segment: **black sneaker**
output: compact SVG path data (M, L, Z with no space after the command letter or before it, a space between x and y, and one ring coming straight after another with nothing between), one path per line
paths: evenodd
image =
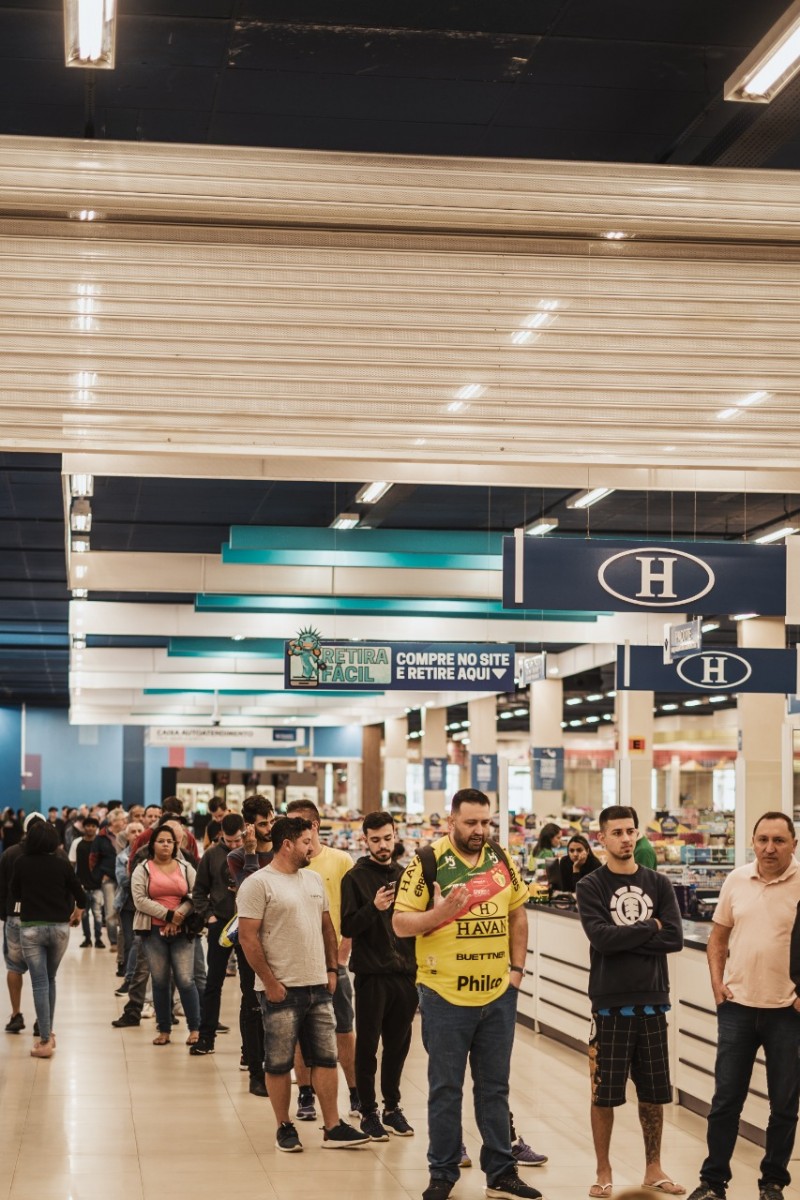
M401 1109L398 1108L393 1110L384 1110L383 1115L382 1122L385 1128L394 1135L404 1137L414 1135L414 1130L405 1117Z
M256 1078L250 1080L249 1087L249 1092L250 1094L264 1098L268 1098L268 1091L266 1085L262 1080Z
M686 1200L724 1200L725 1196L725 1191L717 1191L702 1180L699 1184L692 1192Z
M105 949L107 944L100 938L95 940L94 944L95 948L101 949Z
M338 1124L330 1129L323 1127L323 1148L332 1149L349 1149L358 1148L369 1144L371 1140L368 1136L342 1120Z
M116 990L114 994L117 996L127 995L129 991L129 985L126 979Z
M507 1200L541 1200L542 1193L522 1182L516 1170L511 1170L484 1189L487 1197L509 1198Z
M429 1186L422 1192L422 1200L447 1200L455 1184L448 1179L430 1177Z
M92 943L90 938L86 938L80 943L79 948L91 948Z
M230 1032L230 1027L221 1023L217 1023L216 1030L216 1034L226 1034Z
M244 1072L249 1070L249 1065L246 1058L245 1054L242 1052L240 1056L239 1065L239 1070Z
M312 1090L304 1087L300 1089L297 1108L296 1116L298 1120L307 1121L314 1121L318 1118L314 1102L314 1094Z
M361 1131L372 1141L379 1142L385 1142L389 1140L389 1134L382 1124L376 1109L362 1117L360 1124Z
M192 1044L189 1049L190 1056L203 1056L215 1053L215 1047L214 1042L206 1038L200 1037L197 1042Z
M780 1185L773 1183L765 1183L759 1187L759 1200L783 1200L783 1190Z
M19 1012L12 1015L5 1027L5 1032L13 1034L17 1034L26 1028L23 1014Z
M116 1028L138 1027L140 1024L140 1019L124 1012L118 1019L111 1022L112 1026Z
M278 1150L289 1153L297 1152L301 1152L303 1148L294 1125L288 1121L278 1126L275 1145Z

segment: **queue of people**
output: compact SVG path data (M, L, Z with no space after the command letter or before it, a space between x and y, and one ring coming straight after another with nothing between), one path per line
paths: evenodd
M115 924L126 1005L116 1028L140 1025L149 988L156 1019L154 1046L169 1045L179 1002L187 1024L190 1055L214 1053L223 985L235 960L240 988L241 1068L250 1072L250 1093L269 1100L276 1122L276 1148L295 1155L304 1148L295 1122L313 1121L321 1108L323 1149L352 1149L415 1133L401 1106L402 1077L418 1006L428 1063L428 1182L422 1200L446 1200L468 1164L461 1131L465 1076L470 1068L487 1196L537 1200L542 1194L522 1180L518 1169L548 1162L518 1135L509 1106L509 1078L516 1022L516 999L527 951L526 889L505 849L490 838L490 798L467 788L453 796L447 832L404 868L397 863L395 826L390 813L372 812L362 822L365 855L356 861L320 842L320 814L313 804L300 800L276 820L269 800L249 796L240 815L217 807L212 834L201 858L175 797L136 812L77 813L69 852L57 812L29 815L0 857L0 908L11 1015L5 1032L19 1035L25 1028L21 999L23 974L30 972L35 1012L33 1057L47 1060L55 1053L56 979L72 927L83 926L83 949L103 944L103 930ZM588 1196L602 1200L614 1190L611 1151L614 1109L625 1103L628 1078L635 1084L644 1150L643 1188L672 1196L687 1192L664 1167L661 1156L664 1105L673 1102L666 1034L670 1000L667 956L682 948L682 923L670 880L641 862L635 810L614 805L599 814L602 865L582 834L571 837L559 865L563 890L576 892L578 914L590 945L590 1119L597 1171ZM767 812L753 829L754 862L731 871L721 891L707 952L719 1029L715 1093L708 1120L708 1152L689 1200L725 1200L733 1151L755 1057L764 1051L770 1107L758 1200L782 1200L795 1140L800 1094L800 885L794 825L784 813ZM338 1070L348 1086L349 1110L338 1111ZM292 1115L291 1071L301 1085Z

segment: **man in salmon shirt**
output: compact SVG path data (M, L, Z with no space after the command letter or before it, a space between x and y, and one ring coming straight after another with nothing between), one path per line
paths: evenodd
M527 947L527 917L524 907L528 892L505 852L490 839L490 798L476 789L463 789L453 796L447 834L424 851L411 862L399 883L392 925L398 937L415 937L423 1041L428 1055L429 1185L422 1200L446 1200L460 1176L462 1095L468 1059L473 1076L476 1121L482 1138L481 1165L487 1180L486 1196L539 1200L541 1193L520 1181L511 1147L508 1092L511 1054L515 1028L517 992L523 976Z

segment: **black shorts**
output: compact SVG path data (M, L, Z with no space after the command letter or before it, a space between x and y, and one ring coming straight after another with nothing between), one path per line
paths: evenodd
M589 1047L590 1073L592 1085L592 1103L599 1107L615 1107L624 1104L627 1080L630 1074L635 1086L638 1100L643 1103L668 1104L673 1100L670 1078L666 1013L644 1016L601 1015L593 1013Z

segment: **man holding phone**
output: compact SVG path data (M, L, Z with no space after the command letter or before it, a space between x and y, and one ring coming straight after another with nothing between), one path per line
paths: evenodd
M400 1108L400 1079L410 1045L412 1020L417 1007L415 939L396 937L391 925L396 886L404 871L392 858L396 840L394 821L389 812L371 812L364 819L362 827L367 852L341 880L341 935L352 939L351 968L355 978L356 1084L362 1109L361 1130L374 1141L388 1141L389 1135L410 1136L414 1132ZM383 1115L379 1115L376 1094L377 1051L380 1040L383 1044L381 1072L381 1090L384 1104Z

